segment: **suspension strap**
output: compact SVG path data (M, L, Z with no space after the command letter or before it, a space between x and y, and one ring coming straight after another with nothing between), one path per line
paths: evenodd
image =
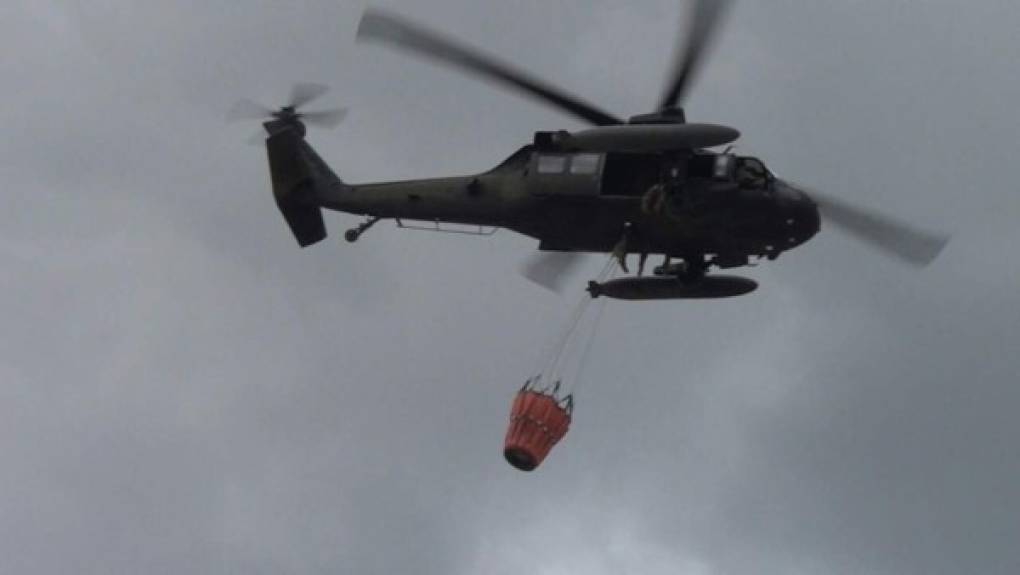
M552 349L545 368L542 373L548 375L550 379L561 380L561 371L564 367L565 352L579 336L579 326L594 298L589 293L584 293L576 304L565 331L562 335L556 346ZM602 282L606 280L614 274L618 262L610 256L597 277L597 281ZM600 304L598 315L600 316L605 303L604 299Z

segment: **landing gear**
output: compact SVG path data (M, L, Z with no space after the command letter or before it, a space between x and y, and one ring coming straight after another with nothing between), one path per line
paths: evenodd
M617 262L620 267L625 273L629 273L626 259L629 252L629 245L634 225L630 222L625 222L624 229L621 238L614 247L612 251L612 256Z
M704 278L709 268L710 264L702 254L685 256L680 263L671 263L671 258L667 255L662 265L657 267L653 271L653 275L661 277L673 277L684 283L691 283L696 282Z
M349 229L345 232L344 237L346 241L353 243L357 241L363 233L364 233L382 218L378 217L369 217L355 228Z

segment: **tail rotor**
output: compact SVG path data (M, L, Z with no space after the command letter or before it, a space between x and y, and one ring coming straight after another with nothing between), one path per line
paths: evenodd
M292 86L287 104L275 110L245 97L237 101L226 114L226 120L231 123L240 121L253 120L261 121L267 132L271 134L282 128L296 128L303 136L305 124L327 129L333 129L340 125L348 113L347 108L335 108L313 111L300 111L303 107L327 93L330 89L325 85L313 83L297 83ZM253 137L254 143L260 143L265 137L261 133Z

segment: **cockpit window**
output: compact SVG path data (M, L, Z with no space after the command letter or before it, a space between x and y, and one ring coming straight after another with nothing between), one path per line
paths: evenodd
M755 158L745 157L737 159L736 179L739 185L745 187L758 188L765 187L769 182L771 175L761 161Z
M600 155L596 154L576 154L571 157L570 173L578 175L589 175L594 174L598 171Z
M762 162L756 158L744 157L740 159L739 165L744 170L764 175L767 174L767 170Z
M563 155L542 154L538 158L537 169L540 174L555 174L562 173L566 170L567 157Z

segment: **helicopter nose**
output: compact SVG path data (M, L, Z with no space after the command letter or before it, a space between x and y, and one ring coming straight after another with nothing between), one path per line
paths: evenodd
M800 244L805 242L815 235L820 229L820 216L818 206L807 194L779 179L775 186L775 192L780 204L784 224L788 231L789 240L791 244Z

